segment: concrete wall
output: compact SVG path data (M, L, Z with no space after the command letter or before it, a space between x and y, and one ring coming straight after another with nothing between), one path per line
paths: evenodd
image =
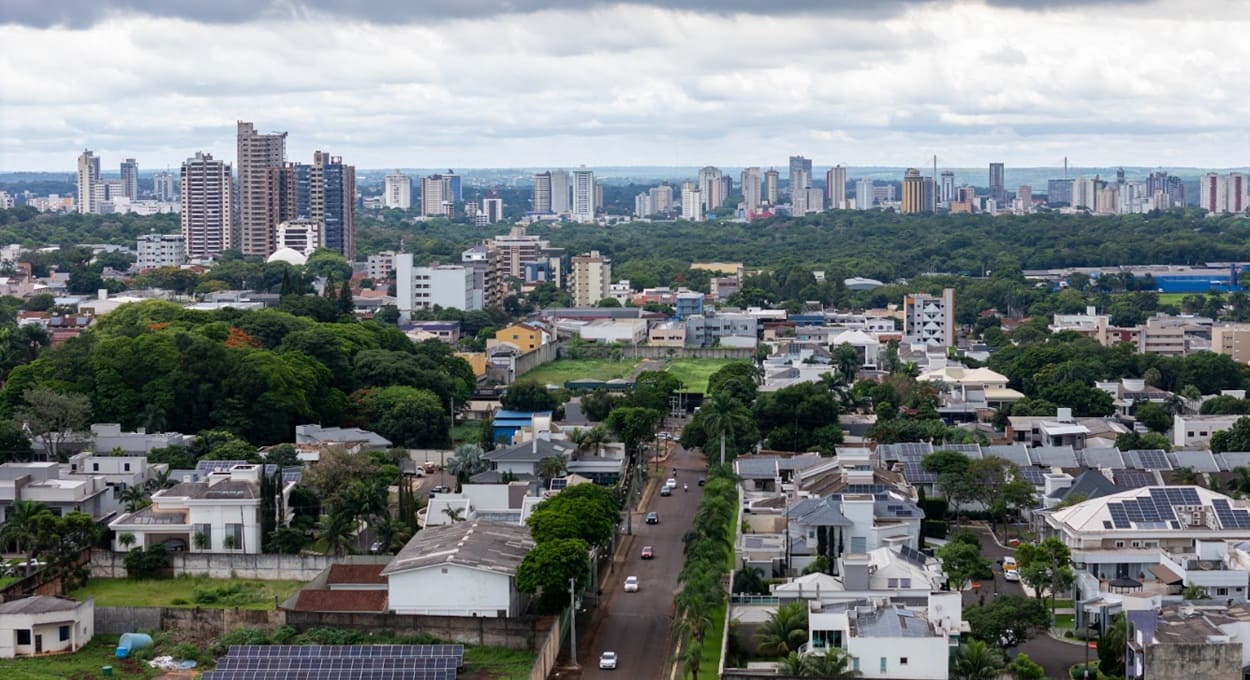
M426 634L442 640L467 644L493 646L535 651L545 642L548 629L557 621L554 617L544 618L527 617L519 618L449 617L372 613L330 613L285 611L286 623L302 631L313 628L328 627L367 631L389 631L399 635Z
M285 623L285 613L280 610L255 610L141 607L95 607L95 625L97 633L118 635L130 632L176 631L184 635L198 639L209 639L241 627L271 630Z
M291 580L310 581L334 561L334 557L318 555L234 554L191 553L172 553L173 575L203 575L219 578L239 578L269 580ZM124 563L125 554L104 550L93 550L91 557L90 568L92 577L103 578L127 578Z
M568 616L566 615L553 619L546 637L536 650L537 656L528 680L546 680L556 663L565 635L564 626L560 623Z
M490 617L517 614L512 596L511 577L452 564L447 564L415 570L403 571L389 575L389 608L398 613Z
M515 375L519 377L543 364L553 361L557 358L558 350L558 345L553 341L534 350L521 355L516 358L516 366Z
M1240 644L1212 644L1195 643L1191 644L1154 644L1146 648L1145 678L1201 678L1205 680L1240 680L1242 677Z

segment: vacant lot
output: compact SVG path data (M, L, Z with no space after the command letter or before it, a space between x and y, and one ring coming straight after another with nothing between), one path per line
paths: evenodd
M726 365L733 363L745 363L745 360L705 359L675 359L670 362L666 370L682 381L687 391L701 393L706 392L708 379L711 375Z
M275 597L279 604L299 589L301 583L297 581L268 581L237 579L216 579L205 577L178 577L169 579L91 579L86 587L71 593L73 599L83 600L94 596L96 606L200 607L211 608L238 607L244 609L266 610L275 608Z
M562 359L540 366L520 377L525 380L534 380L542 384L553 384L562 387L568 380L587 379L606 380L629 377L639 362L632 360L615 361L608 359Z

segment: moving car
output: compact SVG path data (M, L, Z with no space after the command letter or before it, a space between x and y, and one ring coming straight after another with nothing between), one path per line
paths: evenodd
M677 486L677 482L675 478L668 478L665 483L665 487L672 489Z
M646 514L645 519L645 524L658 524L659 522L658 513L653 511Z
M601 654L599 661L599 665L600 669L609 670L614 670L617 666L617 656L615 652L611 651L606 651Z
M624 590L627 592L637 592L639 589L639 580L637 576L628 576L624 583Z
M1020 580L1017 563L1014 557L1007 556L1003 558L1003 577L1005 581L1017 582Z
M653 546L644 546L641 551L641 559L653 559L654 555Z
M700 477L697 483L701 487L705 485L706 478L704 477Z
M673 488L666 485L660 489L660 495L667 497L672 495Z

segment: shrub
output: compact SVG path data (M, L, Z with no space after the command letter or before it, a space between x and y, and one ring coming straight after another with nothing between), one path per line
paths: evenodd
M926 537L942 539L947 537L947 522L938 520L926 520L922 520L922 535Z
M179 597L171 600L170 603L173 606L185 606L191 604L188 599Z
M195 587L192 592L192 600L195 604L204 605L220 604L230 606L241 606L265 600L263 589L256 584L234 582L219 586L203 586Z
M124 559L124 563L129 578L148 578L167 577L172 567L172 556L168 553L163 545L155 545L147 549L136 548L129 551Z
M215 657L221 656L228 652L230 645L262 645L269 644L269 639L263 631L249 628L238 628L223 635L215 640L210 647L211 655Z

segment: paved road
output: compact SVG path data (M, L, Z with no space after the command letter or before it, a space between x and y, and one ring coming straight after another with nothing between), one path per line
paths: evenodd
M580 397L574 397L564 404L565 414L561 425L572 426L588 426L592 423L585 416L580 401Z
M624 558L609 576L600 615L579 642L579 659L583 668L581 678L603 678L639 680L660 680L672 656L669 629L673 608L673 599L678 590L677 577L683 563L682 537L689 527L703 491L695 482L704 474L705 465L701 455L679 449L662 469L665 479L676 467L679 489L670 497L659 497L657 481L645 499L646 505L634 516L634 537L623 537ZM598 656L605 650L616 651L620 660L616 672L598 670ZM638 593L623 593L624 578L630 575L638 575L641 585ZM658 512L661 522L657 525L645 525L642 521L646 511ZM656 559L644 561L639 556L643 545L653 546ZM680 491L682 482L689 483L689 492Z
M1060 641L1042 634L1019 646L1019 651L1027 654L1031 660L1042 665L1045 669L1047 678L1067 678L1068 667L1085 661L1085 650L1079 645ZM994 563L994 582L985 582L981 584L980 593L972 591L964 591L964 608L976 606L982 598L982 593L986 600L992 599L996 588L999 594L1026 596L1019 582L1007 582L1002 579L1001 570L997 562L1004 556L1014 554L1014 551L999 546L990 535L987 528L980 526L972 527L981 537L982 555ZM1096 659L1095 651L1090 649L1090 659Z

